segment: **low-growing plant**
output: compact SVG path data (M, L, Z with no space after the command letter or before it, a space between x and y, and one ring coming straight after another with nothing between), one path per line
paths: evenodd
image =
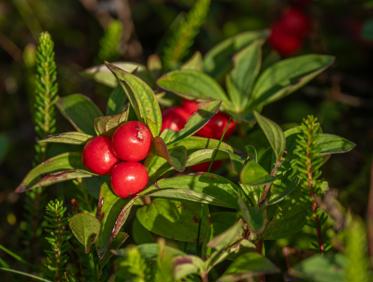
M324 132L316 117L307 115L302 123L284 127L264 115L267 106L298 90L333 64L334 58L328 55L313 54L281 59L266 56L268 30L238 34L218 44L204 55L196 53L186 62L180 63L188 46L182 46L178 54L167 48L163 58L164 66L152 55L147 66L130 62L107 63L89 69L83 74L112 89L104 111L83 93L60 96L54 104L71 125L73 130L45 136L37 142L39 148L51 147L48 158L29 171L15 191L21 193L52 186L62 188L71 206L57 200L49 203L46 210L44 230L47 234L45 278L32 277L44 281L184 281L279 281L294 278L316 281L369 281L369 269L365 252L364 228L359 220L340 209L331 213L325 200L330 194L328 183L322 176L322 167L333 154L345 153L353 149L354 144L345 138ZM162 123L162 110L183 103L191 102L198 106L185 116L183 124L173 128ZM227 118L221 131L214 129L212 136L199 134L219 113ZM361 261L358 276L349 263L357 264ZM192 25L192 13L186 20ZM207 164L204 170L197 165ZM222 165L214 168L218 160ZM16 271L3 266L6 271ZM106 58L110 52L99 57Z

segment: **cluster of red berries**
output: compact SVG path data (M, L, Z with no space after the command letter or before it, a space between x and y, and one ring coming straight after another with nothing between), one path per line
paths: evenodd
M184 99L181 106L177 106L166 109L162 114L163 119L162 126L162 130L166 129L170 129L174 131L178 131L184 128L185 125L189 119L199 108L199 104L195 101ZM206 125L199 130L195 135L208 138L219 139L224 135L224 139L229 138L233 133L236 125L234 121L230 119L228 115L222 112L218 112L210 119ZM201 163L203 164L196 165L191 168L195 171L207 171L210 163ZM213 169L216 169L220 166L221 162L217 161L213 163Z
M140 161L144 160L148 154L151 146L152 138L151 132L146 125L138 121L129 121L118 127L115 131L111 138L104 136L97 136L88 141L84 147L82 157L84 165L92 172L101 175L111 174L111 185L114 193L119 197L126 198L134 195L143 190L146 186L148 182L148 174L146 168Z
M113 192L118 196L124 198L130 197L137 194L145 188L149 179L147 171L144 165L140 162L146 158L150 150L152 141L152 136L148 127L140 121L130 121L123 124L116 129L111 138L107 136L98 136L91 139L85 144L83 151L82 158L84 166L92 172L101 175L105 175L110 174ZM198 103L194 101L185 100L182 107L173 107L168 109L163 112L163 117L162 130L168 128L177 131L181 130L185 125L190 116L198 110ZM235 127L235 123L229 120L229 116L219 111L196 135L211 138L220 139L225 130L225 138L231 136ZM208 164L195 165L194 170L199 171L207 170Z
M269 38L269 42L273 49L275 49L279 53L284 56L288 56L293 54L297 52L302 47L303 41L310 31L311 27L311 21L302 8L291 7L285 10L284 10L279 20L274 23L271 28L271 32Z

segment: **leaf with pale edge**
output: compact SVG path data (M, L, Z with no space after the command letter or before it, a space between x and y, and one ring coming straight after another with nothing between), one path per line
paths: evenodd
M282 130L278 124L254 111L254 115L258 123L265 135L274 152L277 159L281 156L285 149L286 143L285 135L284 134Z
M143 122L148 126L154 137L159 135L162 123L162 119L161 110L158 103L154 93L150 86L144 82L144 81L132 74L131 74L112 64L106 63L107 67L111 70L118 80L120 85L127 96L136 115L139 120Z

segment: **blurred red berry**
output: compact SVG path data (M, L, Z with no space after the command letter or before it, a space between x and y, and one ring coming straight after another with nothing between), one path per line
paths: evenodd
M88 141L84 147L82 155L83 165L92 172L101 175L107 174L111 169L116 162L118 161L111 147L111 141L109 137L103 136L97 136Z
M114 151L119 159L126 161L140 161L146 158L149 152L151 146L152 136L150 131L146 125L141 122L137 121L130 121L117 128L112 137L112 142Z
M148 182L148 174L146 169L144 165L138 162L121 162L113 167L111 174L111 183L113 191L116 195L122 198L127 198L135 195L141 191L145 188Z
M185 125L191 114L190 114L183 109L185 108L179 107L172 107L163 111L162 116L162 131L165 129L170 129L174 131L178 131L182 129Z
M196 135L209 138L220 139L223 134L226 127L227 127L224 137L224 139L226 139L230 137L233 133L236 125L235 126L235 121L231 120L228 125L228 122L230 118L227 114L220 112L219 112L213 116L204 127L201 128L196 134Z
M182 106L183 109L188 113L192 114L196 112L197 110L198 112L198 104L197 102L193 100L183 99Z
M287 33L297 37L302 38L306 37L310 31L311 26L311 22L309 17L300 9L294 8L293 7L287 9L283 12L282 16L279 22L280 25L282 30Z
M192 166L191 169L196 172L207 172L210 165L210 162L205 162L207 163L203 163ZM214 171L220 168L221 167L223 162L219 160L218 161L214 161L211 168L211 171Z
M285 56L289 56L294 54L299 51L302 45L302 40L299 38L285 31L280 23L276 23L272 25L271 32L269 38L269 42L273 49L274 49L281 55Z

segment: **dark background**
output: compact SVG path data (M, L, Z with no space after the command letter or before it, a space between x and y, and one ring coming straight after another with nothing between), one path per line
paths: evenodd
M20 249L15 233L19 235L23 209L23 196L12 193L17 184L32 166L35 139L30 111L31 105L27 78L28 70L23 58L25 48L32 48L40 31L48 30L54 39L58 68L59 96L79 92L88 95L100 105L105 102L109 92L79 75L82 70L97 63L97 57L100 39L103 35L107 21L113 18L124 20L125 37L122 60L145 62L148 56L157 52L164 36L173 20L180 12L189 10L194 0L180 0L112 1L98 1L98 5L90 5L96 1L74 0L0 0L0 242L10 248ZM313 1L308 10L313 22L313 30L300 53L324 53L336 56L336 63L331 69L299 92L267 108L264 113L281 124L299 122L308 114L314 114L319 118L325 132L334 133L345 137L356 143L357 147L348 154L334 156L325 166L324 175L329 181L331 187L338 190L338 197L342 205L365 218L371 169L373 134L373 73L372 68L373 44L372 31L373 1L330 1ZM291 1L259 0L214 0L207 20L192 49L205 52L215 44L225 38L243 31L268 28L281 11ZM125 4L129 4L133 21L128 21ZM66 128L65 124L59 116L59 128ZM135 24L132 31L130 23Z

